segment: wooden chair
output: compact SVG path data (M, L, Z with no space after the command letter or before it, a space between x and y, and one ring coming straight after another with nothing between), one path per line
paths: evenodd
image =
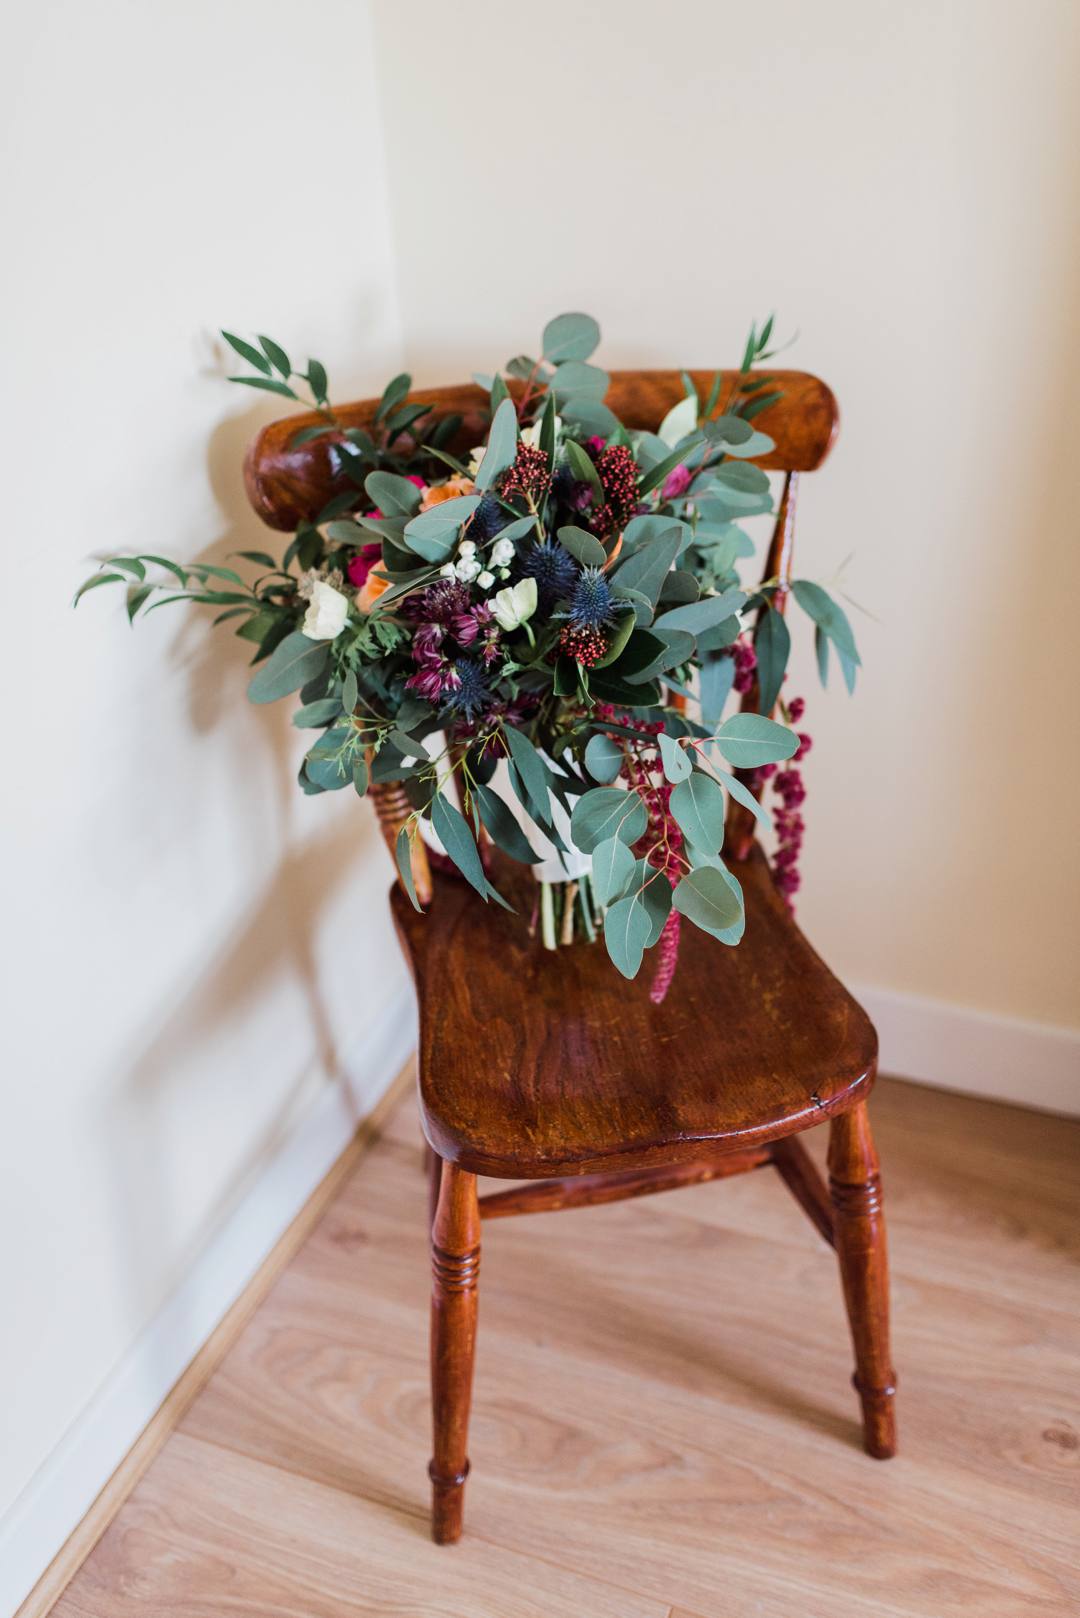
M737 862L747 910L745 938L733 949L694 931L686 936L672 987L661 1006L650 1003L647 970L630 984L618 977L601 947L583 944L550 953L528 938L521 918L485 904L457 877L430 869L421 848L415 875L429 912L418 916L398 888L391 899L395 923L415 980L420 1010L419 1109L435 1172L431 1344L434 1450L431 1466L434 1538L449 1543L461 1534L475 1337L481 1220L605 1203L772 1166L837 1256L852 1335L866 1450L880 1459L895 1453L894 1380L889 1347L887 1259L878 1161L866 1111L878 1046L871 1022L802 936L774 887L745 809L729 821L726 853ZM829 389L812 375L776 372L782 398L758 419L777 447L762 464L786 474L765 576L782 580L776 601L782 611L790 578L798 476L823 462L837 430L837 407ZM318 440L293 449L289 441L314 418L294 417L265 429L250 451L245 472L253 505L274 527L290 528L321 509L336 489L328 456ZM678 372L615 372L609 402L628 426L654 428L683 392ZM461 441L477 443L486 395L472 386L415 395L466 417ZM390 846L410 806L399 788L377 793L377 808ZM828 1189L797 1135L828 1121ZM495 878L528 914L530 875L506 861ZM477 1176L535 1182L478 1196ZM371 423L374 402L341 411L346 426ZM711 375L697 373L698 390L707 390Z

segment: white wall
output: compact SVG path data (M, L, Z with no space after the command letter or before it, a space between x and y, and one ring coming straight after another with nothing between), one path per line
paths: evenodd
M852 551L847 587L877 618L855 618L867 673L856 700L819 693L808 656L799 661L816 750L808 764L808 834L800 917L831 962L859 983L1050 1024L1080 1025L1076 985L1078 890L1074 832L1080 756L1069 740L1076 637L1080 315L1080 7L1071 0L915 0L911 3L671 0L664 4L506 6L497 0L419 1L376 11L383 81L409 90L386 98L386 125L407 357L426 380L449 380L534 346L544 318L568 306L596 314L607 364L735 364L749 319L777 308L780 330L803 334L785 362L825 375L841 400L843 432L826 470L804 483L798 562L825 583ZM432 179L432 154L457 181L442 194Z
M183 6L48 0L10 15L0 104L9 127L3 201L3 439L8 448L4 512L6 772L4 914L4 1094L0 1146L0 1516L206 1247L333 1074L365 1091L366 1034L405 983L384 900L391 869L368 814L355 801L305 800L292 780L303 745L285 713L244 704L245 651L225 630L211 638L193 611L166 607L129 631L119 596L105 588L70 612L71 594L98 554L117 549L207 559L267 541L243 500L239 463L244 444L282 405L226 385L216 326L263 331L325 360L343 397L375 390L402 358L368 11L353 0L320 0L318 28L281 0L187 0Z

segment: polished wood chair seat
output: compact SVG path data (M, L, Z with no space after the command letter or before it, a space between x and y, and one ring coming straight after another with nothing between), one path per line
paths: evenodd
M441 1158L471 1172L506 1178L540 1178L687 1162L709 1151L752 1148L801 1130L856 1102L872 1081L877 1036L865 1014L808 944L773 886L766 862L757 848L735 868L745 891L746 936L735 949L686 927L679 963L666 999L657 1006L650 1001L651 957L632 983L616 982L602 942L543 950L525 929L536 889L532 877L507 863L492 876L520 913L513 915L485 902L458 877L434 873L434 896L427 915L417 915L399 888L391 896L394 918L414 974L420 1009L419 1092L424 1133Z
M431 872L420 840L413 844L414 883L428 913L416 914L399 890L392 896L396 924L414 974L420 1009L419 1103L430 1156L432 1207L433 1530L438 1542L451 1542L461 1534L477 1312L481 1219L599 1204L771 1166L836 1253L852 1334L866 1450L879 1459L895 1453L886 1251L879 1170L865 1102L874 1078L876 1039L868 1019L803 938L772 885L748 809L733 806L723 855L745 888L746 936L733 950L687 927L673 984L660 1007L649 1001L650 960L632 985L618 976L600 942L545 951L525 928L535 889L528 872L492 869L499 886L525 916L484 904L460 878ZM784 474L783 492L763 576L774 584L773 607L784 612L790 588L798 480L825 460L838 426L836 401L825 383L802 372L774 372L776 396L755 422L775 443L758 464ZM252 445L244 468L250 500L267 524L284 530L315 520L348 485L327 441L303 435L321 419L309 414L270 424ZM612 372L608 403L628 427L654 429L684 394L681 372ZM410 395L459 421L454 448L469 449L485 430L489 396L475 385ZM412 808L400 785L384 784L370 790L390 849ZM827 1186L797 1137L826 1119L829 1126ZM337 430L380 431L371 399L336 411ZM526 1183L479 1195L478 1174ZM746 378L725 372L719 398L734 399ZM692 372L700 397L708 394L712 373Z

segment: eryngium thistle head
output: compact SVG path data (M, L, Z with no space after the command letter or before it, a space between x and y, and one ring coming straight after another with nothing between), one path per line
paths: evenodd
M598 629L606 627L612 623L614 618L614 599L610 585L600 568L590 566L582 569L570 596L569 607L565 615L572 627L584 629Z
M494 538L497 533L509 520L496 496L485 492L469 524L467 537L478 543L486 542Z
M454 668L458 677L458 684L447 693L445 706L470 721L474 719L489 706L492 700L492 692L479 665L467 658L455 659Z
M536 580L539 606L546 608L571 595L580 571L578 564L559 542L545 539L534 545L523 560L524 573Z

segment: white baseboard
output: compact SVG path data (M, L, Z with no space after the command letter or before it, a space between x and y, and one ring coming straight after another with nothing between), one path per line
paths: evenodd
M45 1571L162 1404L166 1396L354 1136L356 1130L402 1069L415 1045L415 1014L410 991L404 989L386 1005L339 1081L325 1091L260 1176L178 1288L128 1350L124 1358L0 1522L0 1614L12 1615Z
M851 988L878 1028L881 1048L880 1071L935 1086L1063 1114L1080 1115L1080 1030L1060 1028L939 1002L925 997L865 986Z

